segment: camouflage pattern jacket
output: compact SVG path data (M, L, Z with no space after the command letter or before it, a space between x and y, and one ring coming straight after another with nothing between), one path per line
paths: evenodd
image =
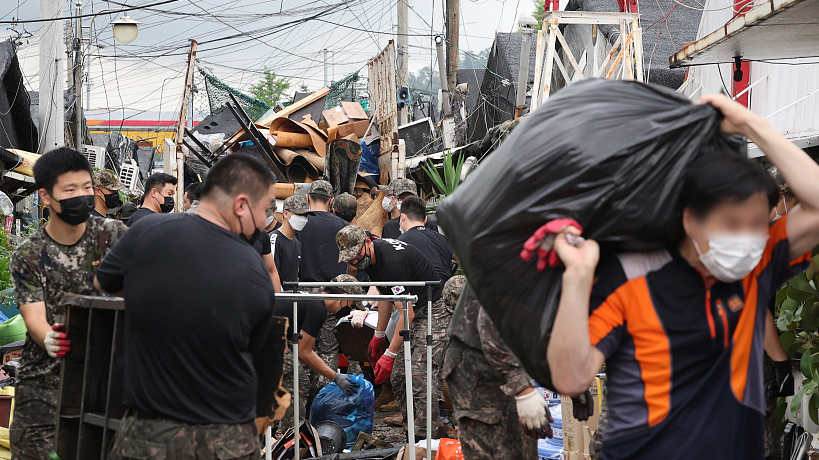
M14 250L9 263L18 306L44 301L46 309L46 319L49 324L64 322L64 313L58 304L64 293L87 295L102 295L92 286L97 266L127 228L119 221L91 216L87 222L85 232L78 242L70 246L59 244L48 235L43 226ZM29 385L56 389L59 381L59 365L57 360L52 358L27 334L18 372L18 380Z

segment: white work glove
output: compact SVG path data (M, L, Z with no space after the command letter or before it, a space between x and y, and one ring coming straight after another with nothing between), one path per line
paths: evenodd
M366 318L368 314L369 310L354 310L348 318L350 318L352 327L358 329L363 327Z
M71 342L67 338L67 336L64 332L64 324L53 324L51 330L46 333L44 340L44 347L50 357L57 358L65 356L68 351L69 353Z
M537 437L552 437L550 424L553 420L549 411L548 402L536 391L532 391L524 396L515 396L516 402L517 410L521 424L527 434Z

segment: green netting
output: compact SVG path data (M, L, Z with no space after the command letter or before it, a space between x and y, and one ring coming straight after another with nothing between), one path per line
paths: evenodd
M200 73L204 79L211 114L220 107L231 101L229 94L232 94L236 98L240 105L252 120L256 121L271 108L265 102L246 95L230 87L214 76L207 73L203 70L199 69Z
M358 72L351 74L333 84L329 88L329 92L326 99L325 110L326 110L337 105L339 100L344 101L354 102L359 101L356 92L356 84L360 78Z

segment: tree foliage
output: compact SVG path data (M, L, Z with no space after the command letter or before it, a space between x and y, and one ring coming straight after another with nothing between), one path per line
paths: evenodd
M543 24L543 19L545 4L545 0L532 0L535 8L532 13L533 17L537 20L538 24L536 28L536 32L542 30Z
M274 106L278 103L282 101L284 93L291 87L290 79L277 77L275 72L265 67L263 76L258 82L250 86L249 91L250 95L266 103L270 106Z

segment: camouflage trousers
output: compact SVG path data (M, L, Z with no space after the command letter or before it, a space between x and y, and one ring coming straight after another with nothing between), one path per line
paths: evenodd
M519 420L514 396L507 395L499 388L503 383L502 378L491 366L483 354L464 345L457 340L452 340L447 356L445 376L459 429L459 438L465 459L493 459L498 460L537 459L537 441L524 433Z
M20 383L15 390L15 408L10 429L11 455L14 460L46 460L53 449L56 419L57 389L33 386Z
M410 326L411 366L412 396L414 411L414 421L415 436L420 437L426 436L427 404L427 351L426 347L427 317L415 317ZM390 381L403 417L405 428L409 422L407 411L407 399L406 378L404 358L404 348L403 343L395 358ZM433 423L433 430L437 429L439 423L439 413L437 401L433 397L433 404L430 408L430 417ZM436 378L433 373L433 387ZM436 391L434 387L431 391Z
M282 381L282 387L291 394L292 397L290 406L287 410L283 418L277 422L275 433L284 433L289 428L293 427L294 423L295 400L293 370L293 360L294 354L292 344L290 344L285 354ZM306 407L308 401L310 386L310 382L308 374L309 369L303 363L299 362L299 418L300 422L308 418Z
M765 400L766 406L764 440L764 450L766 460L782 460L782 452L780 440L780 423L777 411L777 397L770 398L766 391ZM764 379L775 378L773 364L772 360L766 355L764 359L763 367Z
M338 368L338 362L339 346L334 334L335 327L338 322L338 318L334 315L328 314L326 319L315 342L314 349L319 358L335 372ZM315 396L324 386L328 385L332 381L317 372L310 370L311 395Z
M444 401L442 371L444 363L445 355L449 342L449 338L446 333L452 317L452 310L446 307L442 299L433 303L432 308L433 367L433 381L436 386L436 396L438 401Z
M196 425L161 416L146 415L134 409L130 409L123 418L114 439L114 445L110 458L114 460L145 459L164 460L232 459L255 460L260 457L260 445L256 424L252 421L241 424L218 424Z
M589 446L590 460L596 460L600 458L603 444L603 434L607 427L607 414L608 410L607 395L607 380L604 379L601 392L602 392L601 409L598 421L598 426L590 441Z

